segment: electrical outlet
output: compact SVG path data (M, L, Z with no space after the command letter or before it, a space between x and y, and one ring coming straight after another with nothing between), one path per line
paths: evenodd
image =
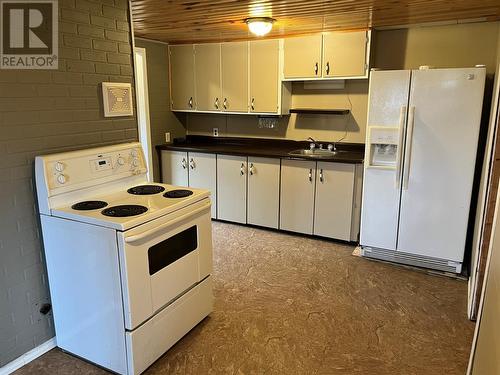
M219 136L219 132L218 128L213 128L213 135L214 137L218 137Z
M165 135L165 139L166 143L170 143L170 138L171 140L170 136L170 132L166 132Z

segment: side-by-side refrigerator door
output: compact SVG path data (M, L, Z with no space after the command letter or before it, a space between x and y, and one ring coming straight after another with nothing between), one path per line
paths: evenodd
M409 107L406 145L403 172L400 220L397 250L404 252L461 263L463 259L473 182L485 80L485 68L470 68L468 69L451 69L421 70L413 71Z
M363 193L360 244L365 247L372 247L392 250L396 250L401 183L403 151L410 81L410 70L399 70L397 71L372 71L370 80L367 136L365 152Z

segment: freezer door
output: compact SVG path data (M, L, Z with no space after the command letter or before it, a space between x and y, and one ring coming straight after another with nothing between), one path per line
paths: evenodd
M371 167L367 161L370 160L373 148L366 146L365 159L360 242L362 246L367 246L395 250L396 246L400 195L400 164L394 168ZM368 123L367 128L367 146L369 142L370 128L378 129L385 127L398 129L399 139L398 150L402 151L403 145L402 138L404 134L410 82L410 70L399 70L397 71L372 71L370 79ZM397 155L400 161L403 157L402 153Z
M406 146L404 159L399 232L397 250L414 254L458 262L462 262L463 258L472 188L485 80L485 68L471 68L469 69L450 69L420 70L412 72Z

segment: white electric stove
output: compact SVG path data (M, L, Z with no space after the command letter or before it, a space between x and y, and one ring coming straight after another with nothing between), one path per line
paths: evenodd
M212 247L209 191L147 182L145 160L140 143L124 144L37 157L35 164L37 193L56 333L57 345L62 349L120 374L140 374L213 310L213 300L211 279L212 263Z

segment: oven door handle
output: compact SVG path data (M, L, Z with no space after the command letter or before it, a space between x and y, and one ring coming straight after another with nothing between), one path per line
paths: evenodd
M199 213L209 209L211 204L207 203L202 207L183 215L177 218L166 223L168 225L164 225L149 230L136 235L124 238L126 243L130 243L139 241L155 233L173 225Z

